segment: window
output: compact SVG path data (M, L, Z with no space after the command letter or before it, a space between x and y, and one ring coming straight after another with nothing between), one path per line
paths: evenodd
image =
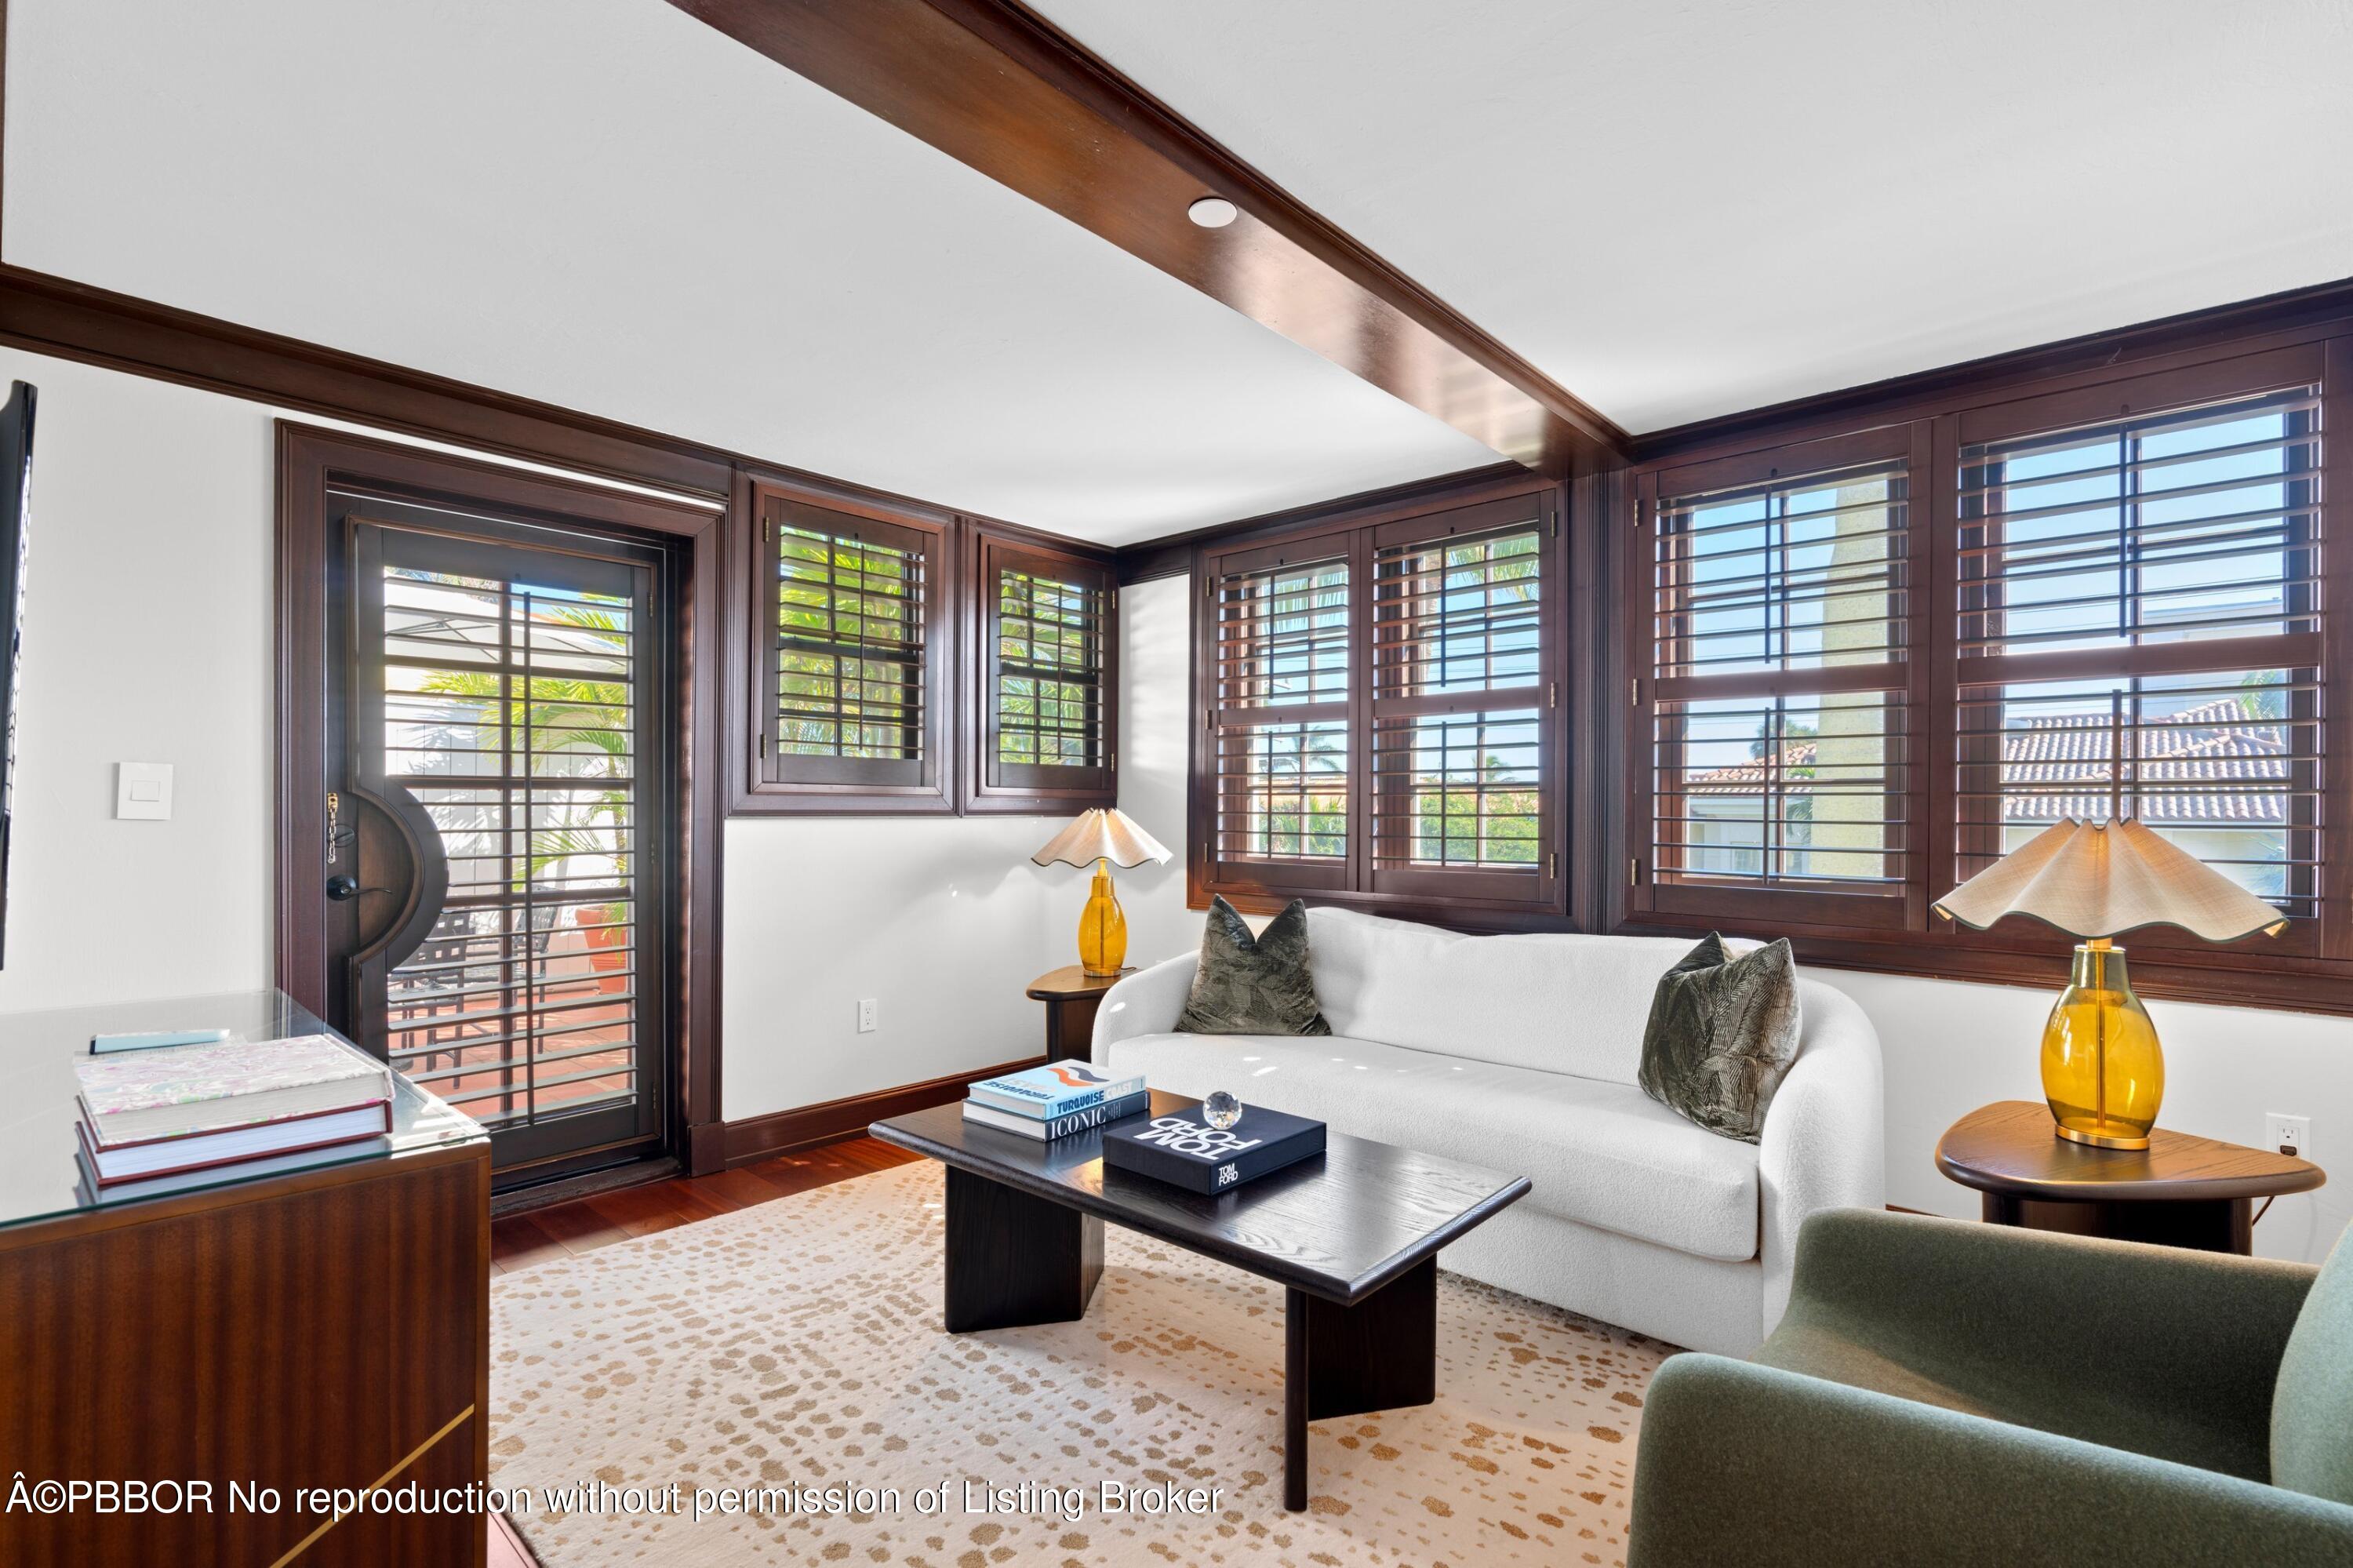
M1268 888L1342 889L1349 885L1352 638L1349 563L1345 555L1322 558L1300 561L1261 552L1235 560L1212 578L1212 862Z
M2314 339L2246 352L2170 355L2162 368L2133 375L2097 368L2012 387L1972 387L1901 423L1642 471L1627 587L1649 604L1624 641L1636 675L1628 776L1641 826L1629 831L1626 921L1638 927L1789 932L1803 957L1962 977L2042 981L2065 942L2021 921L1978 933L1934 916L1928 903L2058 822L2132 817L2283 911L2284 928L2218 948L2167 927L2130 933L2137 976L2165 994L2353 1009L2353 915L2342 885L2353 818L2353 723L2329 702L2353 669L2330 618L2353 573L2327 550L2327 414L2348 407L2353 338Z
M925 514L924 509L739 471L738 506L758 521L744 555L753 582L749 677L740 693L747 725L733 811L853 815L982 812L1061 814L1114 802L1117 752L1117 579L1111 551L982 520Z
M1549 490L1207 556L1203 564L1203 730L1195 828L1208 891L1274 899L1310 892L1370 903L1558 906L1561 720L1556 662L1567 621L1557 591L1557 497Z
M760 492L766 634L757 756L761 781L817 809L946 810L940 692L949 640L940 633L943 593L941 530L822 508L773 490Z
M2000 410L2004 426L2055 422L1968 443L1960 451L1955 879L1965 878L2063 818L2102 821L2119 809L2281 907L2295 924L2266 950L2312 949L2323 897L2321 443L2319 387L2296 382L2116 418L2067 421L2068 403Z
M1638 780L1637 798L1648 797L1649 844L1636 847L1637 906L1658 913L1734 911L1828 923L1896 924L1906 919L1918 832L1914 819L1913 460L1908 431L1831 443L1651 477L1648 622L1640 631L1651 676L1646 778Z
M1107 565L1079 556L985 535L978 538L974 582L980 594L976 757L967 810L1023 810L1113 804L1116 746L1111 698L1116 685L1115 580Z
M1547 536L1539 520L1518 519L1495 529L1430 536L1424 522L1404 525L1400 540L1377 548L1373 592L1372 880L1376 890L1527 900L1544 893L1547 715L1557 694L1544 662L1544 559Z

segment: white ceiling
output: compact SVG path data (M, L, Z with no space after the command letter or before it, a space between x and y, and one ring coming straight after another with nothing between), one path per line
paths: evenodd
M2353 274L2353 6L2343 0L1032 0L1052 19L1303 200L1626 428L1638 432Z
M1493 461L1494 453L655 0L11 0L7 6L5 258L13 263L903 493L1109 543L1124 542Z
M14 0L8 6L5 253L8 261L930 500L1115 544L1493 461L1493 453L655 0ZM1054 19L1578 395L1635 432L2353 273L2353 5L2329 0L2214 7L2209 0L1736 3L1361 0L1042 0Z

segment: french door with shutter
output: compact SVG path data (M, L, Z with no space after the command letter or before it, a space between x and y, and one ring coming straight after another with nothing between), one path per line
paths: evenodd
M343 777L328 804L332 943L344 953L341 1019L370 1050L490 1128L499 1169L555 1170L628 1158L661 1146L666 1107L673 708L664 554L655 546L357 495L340 506L343 568L329 610L345 631L328 755L343 754Z

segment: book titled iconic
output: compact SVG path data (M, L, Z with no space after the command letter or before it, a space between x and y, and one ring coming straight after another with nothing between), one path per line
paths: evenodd
M1142 1075L1113 1075L1082 1062L1061 1061L978 1082L969 1086L967 1103L1040 1120L1050 1120L1144 1091Z
M1037 1140L1050 1141L1089 1131L1144 1112L1149 1108L1150 1095L1142 1090L1047 1119L1000 1109L968 1099L964 1106L964 1119Z
M156 1177L380 1136L390 1129L391 1075L385 1065L328 1035L190 1044L77 1059L80 1109L78 1128L84 1160L103 1184Z
M1325 1151L1326 1124L1255 1107L1246 1107L1238 1122L1224 1129L1210 1127L1195 1106L1179 1111L1132 1120L1103 1129L1102 1143L1103 1163L1203 1193L1219 1193Z

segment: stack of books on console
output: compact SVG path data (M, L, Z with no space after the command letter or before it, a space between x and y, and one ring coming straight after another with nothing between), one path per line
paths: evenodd
M1081 1062L1064 1061L971 1084L963 1111L964 1119L1034 1139L1050 1140L1088 1131L1149 1109L1149 1098L1142 1075L1113 1075Z
M348 1145L383 1138L391 1128L392 1075L385 1065L332 1036L315 1034L264 1041L234 1041L160 1047L79 1058L79 1158L87 1185L116 1196L132 1182L158 1191L242 1173L226 1168L251 1166L256 1174L330 1158Z

